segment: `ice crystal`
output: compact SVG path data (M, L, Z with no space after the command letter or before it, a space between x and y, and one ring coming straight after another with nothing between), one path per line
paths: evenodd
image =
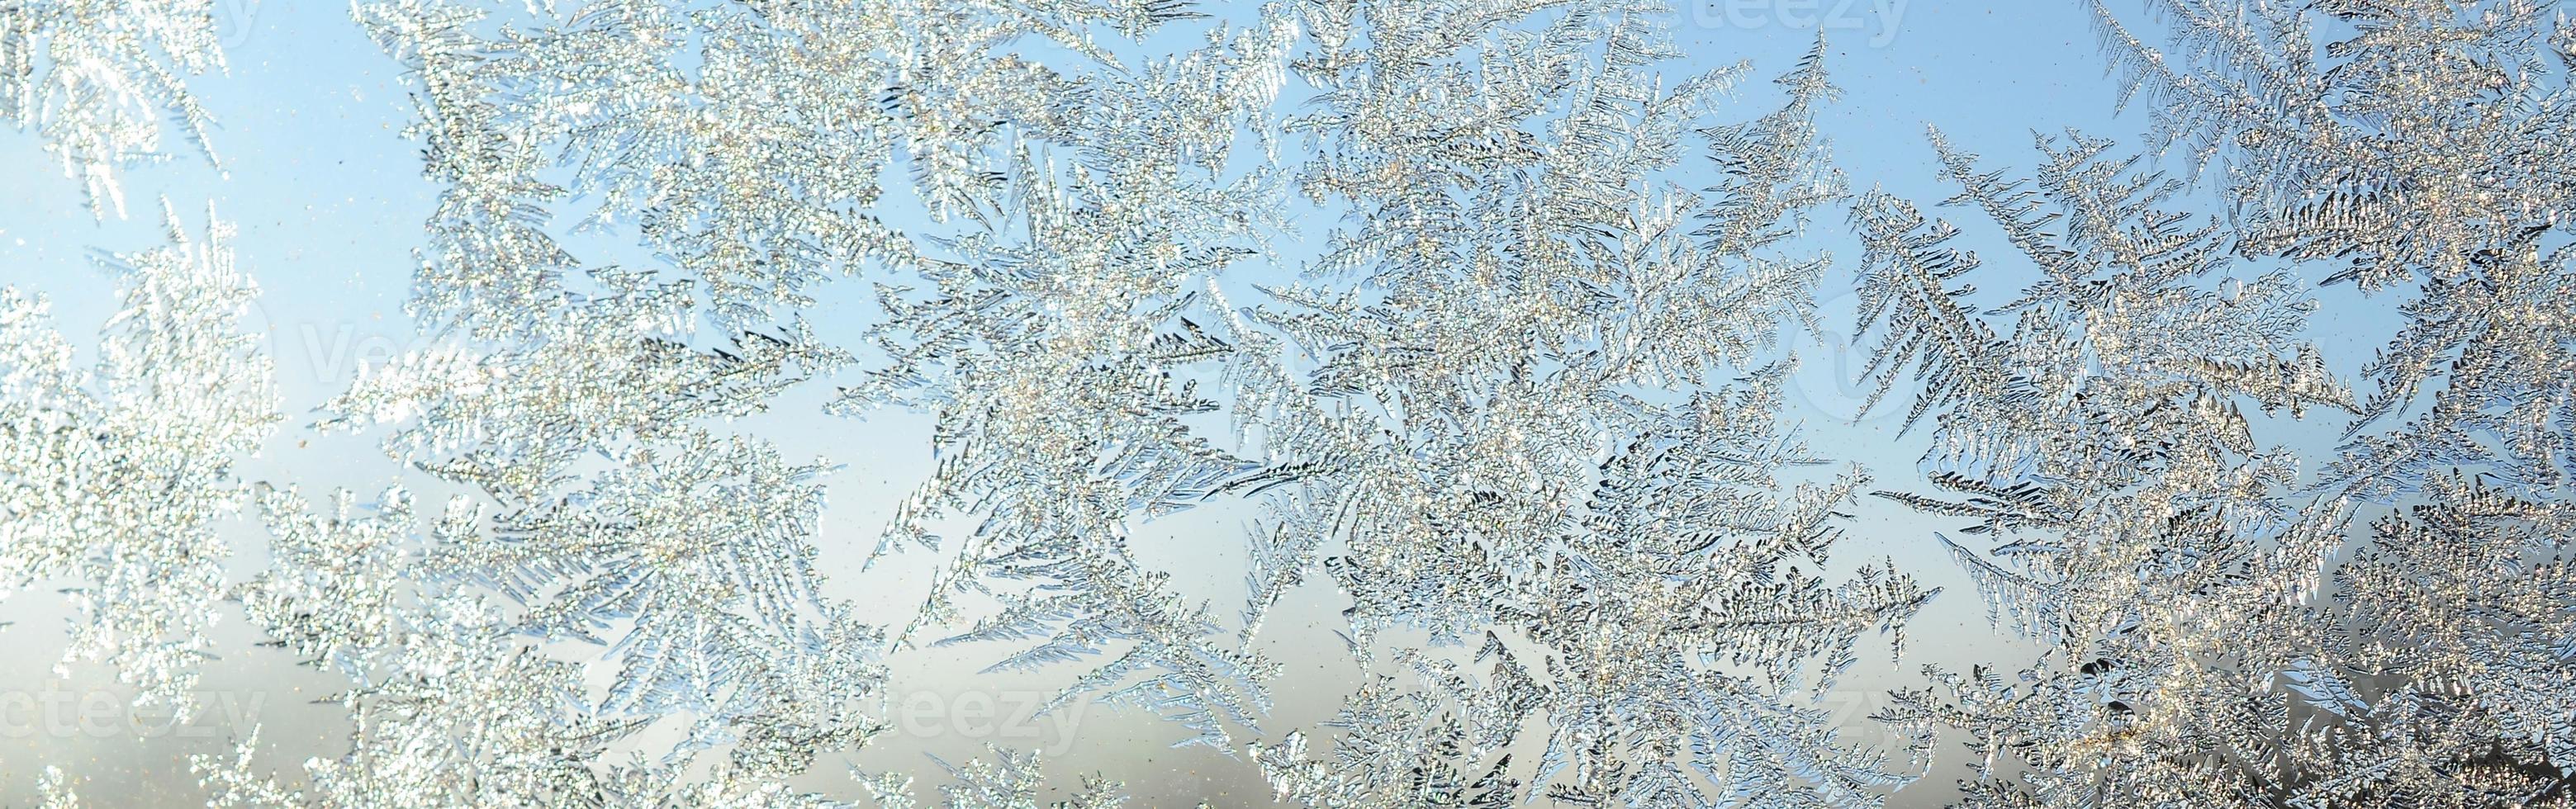
M1087 698L1140 708L1281 803L1308 806L1880 806L1928 766L1959 773L1963 807L2565 805L2576 800L2576 597L2565 490L2576 471L2576 243L2565 222L2576 176L2576 29L2533 0L2092 4L2102 49L2152 131L2140 152L2079 132L2037 137L2029 169L1997 168L1934 129L1926 155L1955 195L1940 201L1848 191L1818 117L1837 97L1821 42L1769 85L1731 96L1750 65L1681 73L1670 8L1644 1L1294 0L1230 9L1165 0L895 0L865 4L616 0L509 8L450 0L382 0L352 13L413 84L423 172L436 186L409 308L425 339L324 402L316 429L368 434L402 468L369 506L336 488L320 508L288 482L257 488L267 552L241 581L214 526L246 493L235 471L277 419L266 363L232 321L252 294L219 224L110 261L127 292L89 371L31 294L0 291L0 586L66 585L75 609L69 655L107 660L147 703L184 710L224 595L281 653L344 680L345 746L280 773L258 732L190 762L212 805L874 805L1102 809L1132 802L1106 774L1064 779L1033 753L995 746L967 763L863 773L842 797L820 778L885 731L888 671L921 644L987 654L988 671L1058 676L1050 711ZM207 3L31 2L0 7L0 116L34 129L104 211L123 208L115 170L158 150L163 116L201 142L210 118L180 81L218 67ZM925 414L932 464L864 555L929 554L917 610L868 615L821 572L833 464L764 430L774 409L820 399L833 415ZM1890 561L1853 564L1842 536L1853 509L1891 507L1983 597L2001 634L1976 664L1926 668L1857 733L1825 700L1938 592ZM1819 457L1785 386L1797 366L1783 335L1825 331L1818 296L1851 283L1867 398L1923 456L1911 474ZM1275 612L1307 594L1333 602L1356 680L1319 726L1273 717ZM1186 537L1242 551L1241 613L1199 600L1146 550L1148 523L1193 508L1249 517L1243 531ZM2394 299L2384 348L2367 365L2327 355L2307 277ZM48 805L72 806L76 775L46 767L35 785Z
M990 746L991 762L976 757L959 766L940 759L936 761L954 780L941 786L943 809L1117 809L1128 804L1122 783L1096 775L1083 776L1081 791L1071 799L1040 804L1037 798L1046 778L1041 755L1033 752L1020 752ZM916 809L919 805L910 789L910 778L862 782L883 809Z
M125 214L124 195L116 171L136 162L169 158L161 145L165 120L180 130L195 148L213 157L206 135L214 118L187 88L186 77L225 67L216 31L216 0L27 0L0 7L0 122L35 128L66 174L82 182L94 215Z
M43 809L78 809L79 801L77 795L67 782L67 776L58 767L46 766L39 779L39 790L44 799Z
M443 585L436 571L438 546L471 540L479 515L467 502L451 502L426 541L416 540L412 497L401 488L387 489L367 513L358 513L348 492L334 493L330 512L317 516L292 488L265 491L259 506L271 533L272 566L237 592L249 619L299 657L327 665L349 681L336 700L348 708L354 725L348 752L305 762L303 779L275 780L254 766L258 734L239 741L233 756L198 755L193 762L214 806L347 805L475 805L530 802L595 803L622 784L608 783L591 765L628 722L586 708L578 667L513 640L508 616L490 600Z
M711 420L753 415L787 386L850 361L786 315L826 278L878 267L906 271L942 290L925 302L888 287L879 344L892 361L843 399L849 408L894 401L939 410L941 467L888 538L914 537L920 514L980 501L984 527L935 587L921 624L945 621L949 597L988 578L1046 580L954 639L1021 638L1061 621L1050 640L997 664L1013 668L1068 660L1117 641L1134 645L1072 686L1173 711L1222 744L1221 722L1248 723L1262 710L1261 660L1210 642L1226 636L1119 548L1126 513L1186 501L1220 474L1244 468L1180 429L1171 415L1198 406L1152 366L1208 350L1160 331L1185 327L1155 308L1194 262L1224 262L1243 248L1173 249L1200 237L1241 240L1264 182L1210 185L1242 110L1261 109L1277 80L1275 27L1131 73L1076 30L1105 22L1129 29L1177 18L1170 8L921 4L854 9L734 7L685 13L654 3L604 4L497 32L477 12L442 2L362 6L361 22L419 74L431 176L447 181L414 312L454 328L458 343L405 358L371 375L334 405L340 425L393 424L387 450L445 478L478 486L499 504L485 540L460 544L447 563L460 578L526 607L513 626L539 638L606 642L622 670L599 709L634 718L692 717L672 765L699 748L778 744L783 776L822 750L863 741L869 724L852 710L876 685L869 658L887 644L821 591L810 565L820 466L787 464L761 439L719 435ZM586 269L548 224L577 215L586 231L632 235L670 262L667 272ZM974 223L957 239L916 239L879 222L880 176L901 165L932 215ZM994 49L1038 40L1076 51L1098 68L1063 74ZM1052 142L1080 154L1067 168L1037 154ZM1063 481L1099 482L1079 498L1061 498ZM698 347L712 328L733 348Z
M744 333L730 348L695 349L663 335L686 298L635 277L602 273L608 295L566 299L560 320L541 322L528 348L470 355L460 348L409 355L372 374L334 404L346 425L400 418L387 450L439 476L478 487L498 508L481 529L442 547L434 568L444 577L491 592L523 607L506 620L512 630L535 637L597 643L620 669L599 711L631 718L686 717L690 728L673 755L729 742L742 757L789 734L800 744L855 743L867 730L854 705L873 688L876 635L821 593L810 546L822 494L813 481L823 466L788 462L766 441L711 432L707 420L756 412L788 375L834 358L798 333ZM801 761L811 753L789 750L780 765Z
M1274 359L1246 365L1247 403L1273 465L1255 478L1265 488L1294 484L1260 546L1259 570L1276 577L1315 557L1350 600L1351 643L1366 658L1396 630L1426 633L1433 646L1475 645L1472 661L1400 644L1400 658L1423 670L1426 693L1400 693L1383 680L1355 696L1329 763L1302 761L1302 736L1260 757L1282 795L1309 805L1506 805L1522 792L1572 803L1642 805L1875 805L1877 788L1902 781L1873 750L1852 748L1813 702L1867 630L1892 628L1930 595L1902 576L1870 566L1837 583L1822 571L1837 514L1864 479L1856 470L1784 488L1810 458L1781 423L1779 330L1810 321L1821 258L1785 251L1808 211L1842 194L1812 120L1831 95L1819 48L1779 81L1786 105L1752 121L1703 130L1726 180L1706 198L1671 186L1685 139L1741 67L1658 86L1648 68L1674 55L1652 6L1613 4L1540 13L1428 3L1308 5L1320 48L1298 66L1324 94L1319 111L1288 123L1319 141L1300 183L1319 200L1350 204L1360 225L1334 237L1307 284L1267 290L1278 303L1250 313L1277 333L1260 351L1311 359L1303 375ZM1498 756L1532 716L1546 720L1535 769L1513 770ZM1282 587L1256 579L1256 615Z
M2153 4L2174 34L2170 53L2145 42L2110 9L2096 5L2106 51L2154 107L2158 150L2183 145L2192 165L2225 167L2210 183L2229 210L2203 227L2168 212L2176 187L2088 138L2044 142L2035 179L2010 182L1934 137L1947 176L2045 277L2016 302L1981 313L1959 283L1979 262L1942 244L1956 231L1897 200L1875 197L1854 212L1866 242L1865 306L1885 336L1872 364L1884 390L1912 363L1921 390L1912 415L1940 422L1923 469L1952 496L1890 495L1995 538L1990 549L1948 544L2015 628L2055 648L2013 680L1986 666L1901 696L1892 714L1961 728L1981 757L1966 788L1967 806L2246 805L2556 806L2568 801L2564 716L2547 690L2568 670L2562 491L2567 383L2563 283L2568 30L2532 3L2157 3ZM2327 282L2409 292L2389 345L2365 371L2373 396L2346 395L2296 332L2310 309L2273 269L2212 294L2205 279L2256 273L2272 257L2324 265ZM2246 416L2245 404L2298 417L2349 411L2344 449L2313 468L2264 442L2283 422ZM2018 314L2008 333L1985 319Z
M2029 180L1985 169L1933 133L1944 176L1962 189L1953 202L1977 207L2042 278L2002 308L1977 310L1960 280L1980 267L1978 258L1945 245L1959 230L1883 194L1864 199L1853 212L1868 253L1862 260L1862 325L1882 335L1868 365L1883 392L1909 364L1920 383L1907 422L1938 421L1922 469L1944 494L1880 492L1923 511L1962 521L1961 533L1992 539L1985 549L1939 537L2010 626L2050 648L2017 682L1982 666L1967 674L1931 672L1940 690L1900 693L1892 718L1941 722L1968 730L1981 757L1969 805L2009 805L2033 795L2063 805L2093 805L2107 791L2148 801L2187 801L2211 787L2203 760L2149 753L2197 732L2199 716L2160 723L2170 700L2258 700L2262 688L2209 670L2239 652L2228 643L2257 556L2295 521L2296 457L2254 441L2246 406L2295 414L2315 406L2350 407L2300 333L2312 305L2285 274L2238 279L2220 226L2163 210L2180 185L2080 134L2040 141L2041 166ZM2031 768L2016 778L1994 760L2008 751Z
M100 659L116 666L120 680L137 686L137 705L167 706L183 721L190 713L199 662L215 651L209 638L230 552L213 523L238 507L242 485L233 472L235 461L257 450L277 418L268 362L236 324L255 289L232 264L229 226L211 217L203 237L191 238L165 202L170 244L103 259L124 287L120 309L104 328L96 369L76 368L72 343L49 327L45 300L0 286L0 512L0 592L62 581L77 610L65 659Z
M832 403L837 412L857 414L870 404L899 403L934 412L937 471L904 501L877 554L911 543L939 547L930 520L970 513L977 521L933 584L920 623L944 622L956 615L961 594L991 592L1002 608L938 643L1034 639L990 669L1027 669L1100 655L1110 658L1077 678L1046 710L1090 693L1169 716L1197 733L1187 741L1230 750L1233 727L1252 727L1269 705L1264 684L1274 664L1242 648L1206 606L1173 593L1168 574L1143 567L1127 544L1133 524L1191 507L1257 467L1192 430L1182 418L1219 407L1186 373L1235 351L1223 336L1199 325L1220 318L1196 286L1259 249L1260 227L1280 201L1273 170L1230 154L1238 127L1258 124L1278 88L1294 23L1267 9L1249 29L1210 34L1207 45L1136 70L1065 78L1043 140L997 156L992 222L955 240L920 269L930 291L879 287L887 317L872 333L890 362Z
M1319 563L1350 596L1363 651L1391 625L1530 645L1491 660L1498 685L1460 690L1490 751L1533 709L1560 719L1536 780L1572 799L1695 793L1694 776L1661 760L1688 750L1732 792L1858 803L1893 778L1867 753L1842 749L1813 700L1865 629L1893 627L1927 593L1875 566L1838 585L1816 574L1858 473L1783 488L1774 478L1813 462L1781 431L1775 337L1784 323L1808 323L1821 258L1778 251L1812 208L1842 193L1811 122L1831 93L1817 53L1783 80L1787 106L1748 123L1701 129L1736 67L1659 89L1651 66L1673 55L1648 4L1545 10L1285 4L1210 26L1203 46L1134 64L1093 43L1093 30L1134 37L1191 17L1175 4L668 10L652 3L606 4L497 35L472 11L418 1L362 7L361 19L421 76L431 175L448 181L416 310L517 349L448 348L396 362L334 405L354 420L399 424L388 449L502 500L495 538L457 556L474 577L529 607L523 628L554 638L616 628L621 658L738 659L776 637L672 647L655 638L734 607L661 591L702 551L744 570L742 538L648 557L672 574L632 572L638 551L599 545L597 521L673 497L702 513L720 492L668 487L624 507L606 493L555 494L576 455L598 449L628 469L651 462L641 444L692 436L691 419L751 413L795 375L830 372L844 357L800 329L712 367L685 346L702 324L762 332L833 274L885 271L873 369L833 405L847 414L890 403L932 412L937 469L900 508L879 553L918 543L952 555L898 641L965 617L968 594L998 605L940 643L1021 641L994 669L1032 669L1103 656L1062 693L1146 706L1223 750L1266 713L1270 664L1243 645L1274 598ZM1126 548L1133 524L1224 495L1281 500L1256 535L1255 601L1237 633ZM1265 255L1289 188L1374 223L1336 238L1318 270L1367 267L1370 302L1314 287L1272 291L1279 304L1240 311L1214 281L1243 259ZM668 275L585 270L547 227L568 214L651 247L673 264ZM764 606L814 598L792 565L726 583L767 626L800 620ZM1726 179L1710 199L1666 187L1695 129ZM899 165L907 193L952 235L904 234L875 214ZM628 706L659 716L716 683L657 684L633 662L612 695L678 689ZM1324 111L1282 120L1270 111L1293 66ZM1188 415L1232 408L1240 434L1204 436ZM1041 42L1072 54L1044 66L996 49ZM1632 620L1639 631L1603 644L1570 628ZM1519 180L1480 186L1457 171L1390 172L1449 163ZM1288 379L1291 350L1327 358L1307 382ZM1318 150L1279 170L1277 131ZM952 550L936 528L961 515L973 526ZM1737 721L1777 728L1742 740L1718 727ZM728 519L795 525L800 517L749 512ZM1516 351L1490 351L1492 334L1523 335ZM1688 621L1642 620L1687 607Z

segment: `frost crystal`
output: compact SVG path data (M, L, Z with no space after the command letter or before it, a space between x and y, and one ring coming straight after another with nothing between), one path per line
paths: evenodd
M988 748L995 760L971 759L962 766L938 762L955 781L940 788L945 798L939 805L945 809L1049 809L1117 809L1128 804L1120 783L1094 775L1082 778L1082 790L1071 799L1040 804L1037 798L1046 779L1039 754L1021 753L999 748ZM917 806L904 782L894 782L868 787L884 809L913 809Z
M608 783L589 766L621 725L583 708L578 669L512 640L505 617L489 600L454 592L433 576L438 547L474 532L477 515L464 503L451 503L428 544L414 541L411 496L399 488L386 491L369 515L355 514L348 492L336 493L328 516L315 516L293 489L267 490L259 505L271 533L272 566L238 592L248 618L301 658L326 663L350 681L337 699L350 710L355 727L349 752L305 763L307 786L299 793L253 768L257 734L239 743L234 757L199 756L193 761L214 806L341 805L477 805L501 803L593 801L624 784Z
M1315 556L1351 601L1352 645L1365 660L1397 630L1426 633L1433 648L1395 647L1425 686L1412 692L1381 679L1352 698L1330 763L1302 761L1302 736L1258 756L1283 796L1311 805L1509 805L1522 788L1564 803L1640 805L1876 805L1875 788L1901 782L1875 751L1847 748L1816 702L1865 630L1893 628L1930 594L1874 565L1837 584L1821 574L1837 514L1863 480L1857 470L1785 488L1794 468L1816 464L1779 421L1782 364L1761 359L1783 325L1812 320L1812 288L1824 260L1781 251L1809 210L1842 194L1813 128L1813 111L1832 96L1818 49L1779 81L1788 103L1758 120L1705 130L1726 181L1707 199L1670 186L1685 131L1741 69L1719 70L1659 90L1646 68L1673 56L1645 5L1538 15L1444 16L1426 5L1311 8L1322 48L1299 67L1325 94L1320 111L1288 125L1315 132L1321 148L1300 179L1311 194L1362 212L1309 276L1328 279L1359 270L1359 285L1279 287L1250 317L1271 326L1283 353L1312 360L1301 376L1277 358L1247 364L1245 399L1273 462L1259 486L1296 484L1258 548L1257 570L1281 576ZM1534 770L1514 771L1503 751L1532 716L1547 730ZM1256 615L1282 586L1256 577ZM1474 645L1472 659L1435 648Z
M211 805L844 806L1098 809L1167 800L1000 745L965 761L837 774L897 726L887 685L922 645L982 654L987 674L1054 678L1048 711L1095 699L1160 717L1167 739L1283 804L1316 807L1869 807L1922 802L1918 778L1957 775L1961 807L2493 807L2576 803L2576 518L2565 494L2576 469L2575 28L2541 2L2157 0L2143 14L2092 4L2102 50L2152 131L2140 152L2079 132L2037 137L2028 169L2001 168L1931 131L1943 201L1850 190L1818 121L1838 99L1821 41L1770 85L1730 97L1750 65L1683 71L1671 10L1646 1L1292 0L1229 9L1170 0L890 0L872 3L378 0L352 14L413 85L423 172L437 186L409 309L425 340L322 402L317 430L366 434L391 459L369 505L336 485L255 485L266 553L235 555L216 530L247 492L235 471L278 419L266 362L232 321L253 295L219 224L110 261L127 293L87 370L34 295L0 287L0 587L65 586L75 610L68 659L105 659L146 703L185 711L216 617L234 609L281 652L340 679L346 744L308 759L254 731L189 762ZM22 2L0 8L0 108L121 213L115 169L156 152L163 117L200 140L210 119L179 81L220 65L207 3ZM819 405L855 431L895 407L926 416L931 463L868 549L826 544L834 465L773 428L781 409ZM1873 469L1815 452L1784 337L1828 330L1818 298L1849 284L1865 356L1858 380L1917 466ZM1939 591L1941 576L1972 583L1996 625L1856 719L1830 707ZM1283 683L1280 628L1332 604L1351 681ZM2332 356L2325 328L2367 333L2370 317L2323 311L2305 276L2377 296L2395 315L2376 358ZM871 562L922 553L927 581L859 580L919 607L874 614L822 571L842 550ZM1152 546L1181 523L1188 549L1242 562L1243 609L1213 605ZM1891 537L1934 563L1853 562L1844 534L1863 508L1901 514ZM1340 690L1330 718L1273 710L1283 688ZM71 806L81 775L46 766L33 784L48 806Z
M255 291L231 263L229 226L211 219L202 240L190 238L165 202L170 244L103 260L125 286L120 309L105 327L96 369L75 368L71 343L49 328L46 301L0 286L0 513L0 594L43 582L63 581L78 612L66 657L104 660L116 666L121 681L137 686L137 706L167 706L183 721L190 714L198 661L215 652L206 632L214 620L230 552L213 523L238 507L242 487L232 472L235 461L257 450L277 418L269 364L234 324Z
M185 85L186 77L225 67L217 41L214 0L16 0L0 8L0 122L35 128L66 174L83 182L94 215L125 214L124 195L115 171L138 161L166 159L161 143L164 120L174 123L196 148L213 158L206 134L214 120Z
M2564 582L2570 323L2566 307L2569 29L2530 3L2156 3L2175 45L2162 52L2097 4L2105 49L2155 109L2159 149L2185 145L2193 163L2226 167L2213 184L2231 210L2205 227L2163 210L2179 188L2094 139L2045 140L2034 178L2011 182L1933 137L1947 177L2045 277L2014 303L1980 313L1958 283L1978 261L1942 245L1956 230L1879 196L1854 210L1866 242L1865 315L1884 335L1872 366L1884 391L1912 363L1921 391L1912 415L1940 423L1923 469L1948 496L1889 494L1995 540L1990 549L1948 545L2016 629L2053 647L2014 681L1985 666L1903 695L1891 716L1960 728L1981 755L1966 806L2202 806L2217 798L2265 806L2563 806L2572 769L2560 684L2576 659L2564 621L2576 599ZM2402 324L2365 374L2378 391L2356 397L2326 375L2317 349L2293 337L2309 313L2270 258L2326 265L2327 281L2409 291ZM2296 417L2343 418L2347 444L2317 469L2264 442L2288 423L2247 415L2246 404ZM2019 316L2008 333L1986 319Z

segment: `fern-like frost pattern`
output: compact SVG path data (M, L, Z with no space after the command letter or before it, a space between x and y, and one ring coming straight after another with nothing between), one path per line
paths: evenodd
M406 309L423 340L316 403L280 403L267 357L240 322L264 269L234 266L231 225L162 204L166 244L97 254L120 297L93 343L59 332L34 284L0 288L0 596L66 599L62 671L103 663L142 706L191 715L201 673L228 654L317 669L346 730L316 754L251 729L184 764L208 806L840 806L1097 809L1170 803L1149 774L1079 770L1010 744L886 765L899 671L934 648L971 657L984 676L1050 678L1041 716L1107 703L1149 717L1175 751L1254 789L1228 799L1308 807L2484 807L2576 805L2576 586L2569 558L2576 451L2576 24L2538 0L2085 0L2133 140L2067 129L1998 149L1928 129L1919 154L1947 195L1917 200L1837 164L1829 131L1842 97L1826 40L1788 64L1710 66L1676 43L1680 13L1648 0L907 0L804 2L361 0L349 22L406 77L420 172L434 190ZM30 156L76 179L94 220L124 217L129 176L174 130L210 161L214 114L188 84L225 68L211 0L29 0L0 6L0 119L34 133ZM918 422L925 467L864 540L834 527L834 495L863 470L773 426L809 415L851 434ZM1865 464L1812 449L1836 429L1790 395L1802 335L1856 339L1861 407L1915 463ZM250 461L309 405L293 434L376 443L377 481L303 481ZM1972 590L1992 624L1968 664L1908 662L1910 621ZM56 761L28 772L42 806L77 807L85 775ZM1219 599L1171 563L1171 546L1229 564ZM1329 691L1328 716L1285 711L1287 689ZM2336 357L2324 333L2370 333L2373 357ZM215 625L236 615L265 645L222 649ZM1288 648L1277 638L1321 625L1330 648ZM1289 675L1325 656L1347 681ZM2384 328L2325 307L2379 305Z

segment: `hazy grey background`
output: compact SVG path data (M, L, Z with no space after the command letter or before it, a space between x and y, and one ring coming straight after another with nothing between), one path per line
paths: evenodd
M242 476L299 485L312 497L345 486L367 497L391 482L427 486L376 451L372 437L321 436L306 428L311 408L346 386L364 365L424 344L401 312L433 188L417 175L418 145L399 136L412 107L396 66L372 48L338 3L223 0L230 72L191 83L222 126L213 139L221 170L191 156L128 172L129 219L93 222L79 192L25 132L0 131L9 194L0 195L0 281L50 294L59 326L87 346L114 305L114 282L89 262L91 250L138 251L160 243L157 195L172 199L191 234L203 231L206 202L239 228L235 256L264 292L249 325L265 336L289 419ZM2116 86L2104 74L2083 4L1941 0L1684 0L1679 38L1699 67L1753 59L1758 77L1728 121L1758 116L1771 103L1767 78L1789 68L1824 24L1832 38L1830 70L1846 94L1821 121L1856 191L1876 186L1929 205L1955 190L1935 182L1925 123L1997 165L2029 166L2033 129L2136 139L2144 118L2112 115ZM87 800L103 806L201 804L184 757L219 750L260 726L268 767L295 774L306 756L340 750L340 709L320 703L340 682L267 647L234 616L220 628L225 658L206 668L203 719L182 728L129 709L110 672L86 667L55 677L65 606L42 585L0 604L0 803L32 803L35 776L47 763L65 767ZM923 753L963 762L986 742L1045 751L1058 774L1098 770L1124 780L1145 805L1268 803L1254 766L1205 749L1167 750L1182 735L1143 715L1081 705L1063 717L1026 718L1027 710L1077 669L1026 675L975 675L1003 649L974 646L899 652L888 706L895 733L854 758L860 767L914 771L928 790L939 770ZM897 499L928 469L926 418L896 411L850 421L817 412L831 379L791 394L750 428L839 463L819 541L836 589L886 610L879 623L899 626L924 592L931 555L911 551L862 574L857 564ZM1988 628L1981 603L1929 536L1939 525L1871 501L1861 506L1840 566L1885 557L1946 592L1910 625L1906 659L1890 664L1882 644L1843 682L1835 705L1856 723L1924 664L2026 663L2028 649ZM1793 409L1817 455L1865 463L1883 486L1904 486L1926 442L1882 414L1854 425L1856 358L1837 340L1801 336ZM1334 636L1341 604L1327 586L1306 586L1269 621L1262 648L1287 665L1265 733L1269 739L1328 718L1358 674ZM1212 508L1149 524L1136 543L1148 562L1173 570L1188 592L1229 612L1242 598L1240 514ZM2320 292L2345 327L2317 338L2338 372L2349 376L2383 339L2345 290ZM2018 288L2032 270L1970 212L1945 210L1989 263L1976 283L1991 296ZM1831 210L1810 240L1842 259L1824 287L1829 326L1849 329L1851 260L1860 252ZM814 318L827 335L854 336L875 313L862 278L826 289ZM1898 805L1936 805L1960 773L1958 751L1946 750L1932 777L1898 795ZM258 568L261 535L247 517L228 527L246 575ZM808 780L837 794L854 795L829 760ZM2325 448L2332 424L2294 428L2306 447Z

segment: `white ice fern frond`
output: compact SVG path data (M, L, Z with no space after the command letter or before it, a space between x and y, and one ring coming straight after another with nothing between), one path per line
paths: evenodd
M34 128L67 174L84 184L94 216L125 215L124 193L116 172L136 163L169 158L162 145L165 123L179 130L195 149L214 159L207 136L214 119L186 86L187 77L225 68L217 33L216 0L20 0L0 7L0 122Z
M0 588L14 590L43 582L64 581L78 613L66 658L106 659L122 680L139 686L138 703L169 705L186 718L199 662L214 650L208 637L230 552L215 524L237 507L242 493L233 465L257 449L278 417L270 364L236 323L256 291L231 262L229 225L211 220L203 238L190 238L164 205L171 229L168 246L104 259L124 286L119 313L105 326L96 369L73 368L71 343L48 328L45 301L0 287L0 514Z

